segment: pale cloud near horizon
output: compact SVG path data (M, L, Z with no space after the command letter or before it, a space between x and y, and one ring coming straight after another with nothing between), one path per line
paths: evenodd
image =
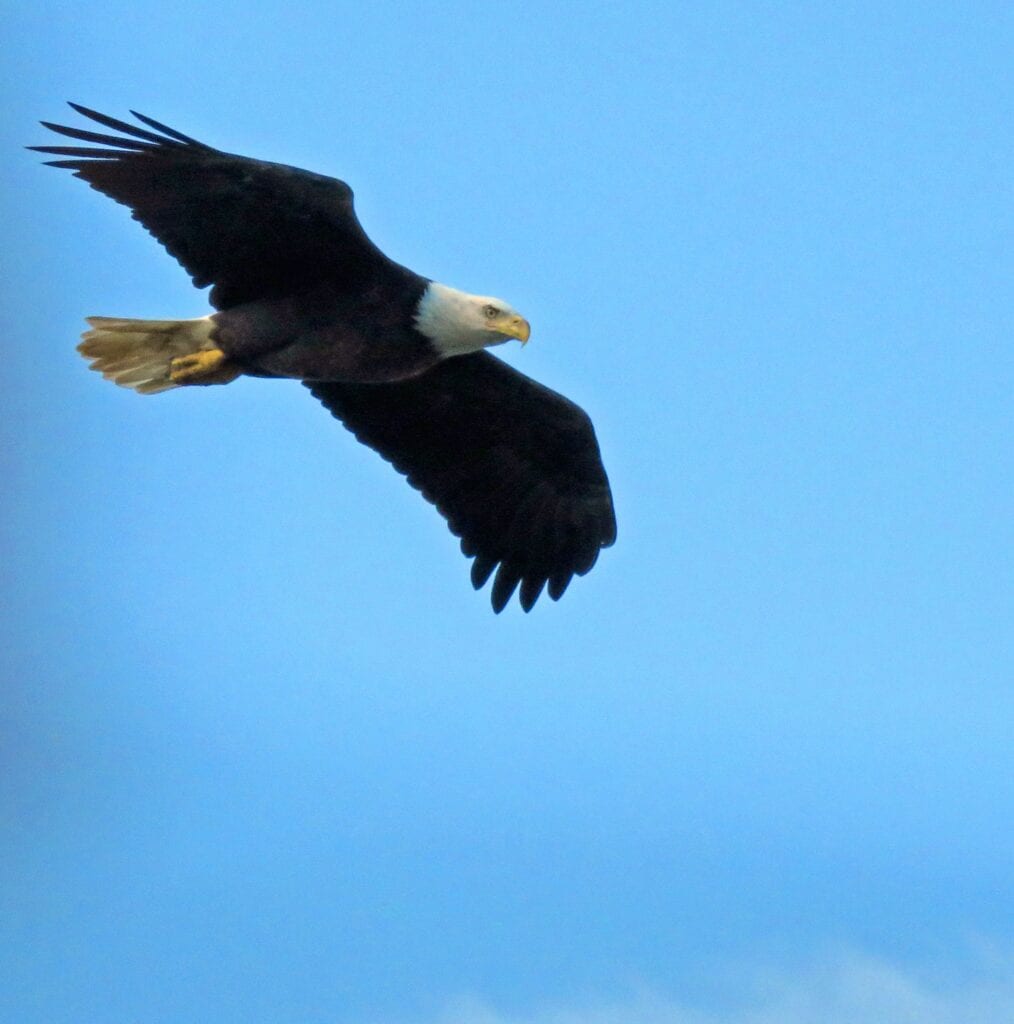
M500 1012L480 999L464 998L452 1003L434 1024L1014 1024L1014 956L985 956L976 970L965 973L961 981L942 981L873 958L850 954L794 972L766 970L749 972L750 980L729 1004L735 1007L719 1011L686 1003L657 991L641 990L622 1000L577 1006L546 1006L521 1014Z

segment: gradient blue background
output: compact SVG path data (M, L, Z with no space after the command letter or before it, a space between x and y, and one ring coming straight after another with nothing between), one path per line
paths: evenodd
M615 1000L642 987L715 1015L740 997L739 964L804 965L843 949L958 987L980 970L978 949L1014 947L1012 508L1014 16L1009 3L406 5L99 3L86 11L48 2L7 11L3 63L3 555L0 889L0 1018L20 1024L207 1021L270 1024L432 1021L463 996L508 1015ZM131 106L220 147L345 177L370 235L394 257L437 280L506 297L533 321L533 343L499 350L509 362L580 402L593 416L616 496L620 540L559 604L493 617L442 521L378 458L359 446L295 383L258 381L141 399L91 375L74 350L84 315L199 316L207 301L125 211L17 147L47 141L37 118L76 123L65 98L120 116Z

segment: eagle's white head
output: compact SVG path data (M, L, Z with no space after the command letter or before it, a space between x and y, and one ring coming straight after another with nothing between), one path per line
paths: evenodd
M415 321L416 328L432 342L442 357L461 355L516 339L526 343L530 335L530 324L508 304L495 297L473 295L431 281L423 295L416 310Z

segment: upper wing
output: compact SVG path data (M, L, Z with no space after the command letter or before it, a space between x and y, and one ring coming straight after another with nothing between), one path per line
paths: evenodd
M41 122L52 131L99 146L37 146L30 149L66 158L47 162L71 170L97 190L132 209L134 215L190 273L196 286L215 285L210 301L219 309L261 298L282 296L326 281L362 289L381 266L395 266L367 237L354 214L352 190L343 181L282 165L221 152L133 111L135 117L155 131L146 130L71 103L77 112L123 135L108 135Z
M547 583L551 598L560 598L574 574L583 575L592 568L601 549L615 542L616 528L611 494L590 419L578 406L484 352L448 359L418 378L393 384L306 383L314 395L362 441L395 466L445 517L466 556L475 556L471 576L476 590L483 586L499 563L491 597L495 612L502 611L520 581L522 607L528 612Z

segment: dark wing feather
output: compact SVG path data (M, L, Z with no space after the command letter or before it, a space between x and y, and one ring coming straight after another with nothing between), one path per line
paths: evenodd
M70 170L100 192L131 208L133 214L188 271L199 288L213 283L212 304L221 309L254 300L291 294L328 282L340 289L364 291L380 272L395 266L367 237L354 213L352 190L343 181L298 169L221 152L143 115L134 115L153 132L71 103L77 112L122 135L110 135L43 122L49 130L96 147L42 146L28 148L66 158L49 162Z
M472 583L479 590L496 569L492 592L493 610L500 612L520 583L520 603L528 612L546 585L553 601L561 596L573 576L589 572L602 548L614 543L616 530L611 494L590 419L577 405L521 374L486 352L448 359L419 378L392 384L306 383L314 395L361 441L394 465L443 514L467 557L474 556Z

